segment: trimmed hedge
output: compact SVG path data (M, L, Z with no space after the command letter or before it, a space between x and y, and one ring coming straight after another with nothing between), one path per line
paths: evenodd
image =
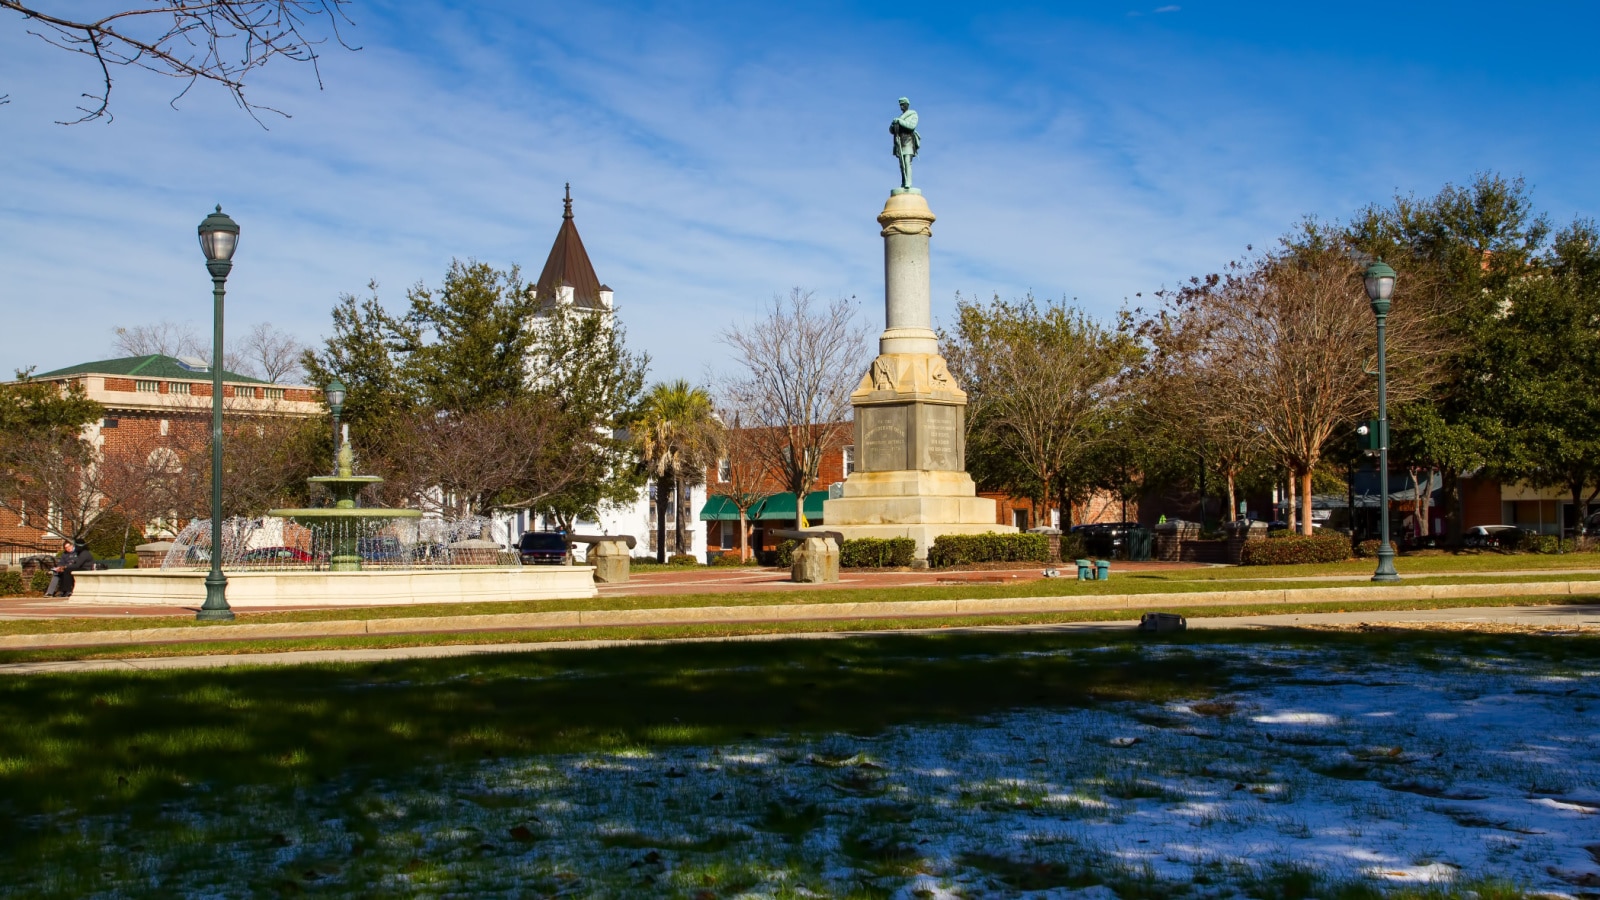
M1356 553L1358 558L1375 558L1381 545L1381 541L1377 539L1371 539L1360 542L1357 546Z
M1575 542L1571 539L1559 538L1555 535L1547 534L1533 534L1525 533L1517 546L1518 551L1536 554L1572 553L1575 549Z
M738 550L730 550L724 552L712 559L709 565L720 567L738 567L743 564L740 559Z
M913 563L915 552L915 540L909 537L888 539L868 538L846 539L840 549L840 565L844 568L877 567L910 567Z
M1272 534L1266 540L1246 542L1242 548L1241 565L1284 565L1339 562L1349 559L1350 553L1349 537L1338 532L1328 531L1315 533L1309 536L1284 532Z
M667 565L678 567L689 567L700 565L698 558L691 554L675 554L668 557Z
M50 580L52 573L47 569L39 569L33 573L30 581L29 588L31 592L42 594L48 589Z
M13 571L0 572L0 596L13 596L23 594L24 588L21 573Z
M929 552L930 567L939 568L978 563L999 562L1047 562L1049 550L1047 537L1041 534L999 534L991 532L977 535L942 535L936 538Z

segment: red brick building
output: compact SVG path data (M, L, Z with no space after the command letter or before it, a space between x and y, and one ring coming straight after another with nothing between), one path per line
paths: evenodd
M156 355L84 363L33 376L34 380L59 384L63 390L74 384L81 386L87 398L104 406L104 418L84 426L83 435L102 454L151 453L183 447L187 441L204 440L210 428L212 374L205 364ZM271 384L251 377L223 371L226 415L309 417L326 415L322 391L308 386ZM14 512L0 508L0 561L14 562L21 556L58 549L58 539L50 537L52 510Z

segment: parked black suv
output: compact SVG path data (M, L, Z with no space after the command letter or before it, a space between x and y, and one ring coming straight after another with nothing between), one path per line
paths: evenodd
M1132 530L1140 527L1137 522L1113 522L1111 523L1098 523L1074 526L1071 532L1082 536L1085 553L1096 558L1126 558L1126 549L1129 535Z
M519 551L523 565L544 564L563 564L567 554L567 544L561 534L550 532L527 532L520 538Z

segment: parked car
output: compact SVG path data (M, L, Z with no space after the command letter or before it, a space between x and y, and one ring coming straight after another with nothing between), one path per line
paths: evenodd
M1516 547L1522 540L1526 532L1514 525L1479 525L1468 529L1463 536L1463 544L1467 547L1508 549Z
M552 532L527 532L522 535L518 547L522 563L526 565L541 564L563 564L568 553L565 539L561 534Z
M1074 526L1071 533L1082 535L1085 553L1098 558L1111 558L1124 556L1129 534L1134 529L1140 527L1138 522L1115 522L1111 523L1097 523Z
M357 551L363 563L396 564L403 564L409 561L407 555L398 538L390 536L363 537L357 540Z
M283 563L306 564L313 562L313 557L309 554L296 548L284 546L250 549L240 556L239 562L245 564Z

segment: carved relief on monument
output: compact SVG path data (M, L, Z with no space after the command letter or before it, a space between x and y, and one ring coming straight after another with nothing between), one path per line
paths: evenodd
M869 374L872 390L879 391L890 391L895 390L896 367L892 357L880 355L872 363Z

